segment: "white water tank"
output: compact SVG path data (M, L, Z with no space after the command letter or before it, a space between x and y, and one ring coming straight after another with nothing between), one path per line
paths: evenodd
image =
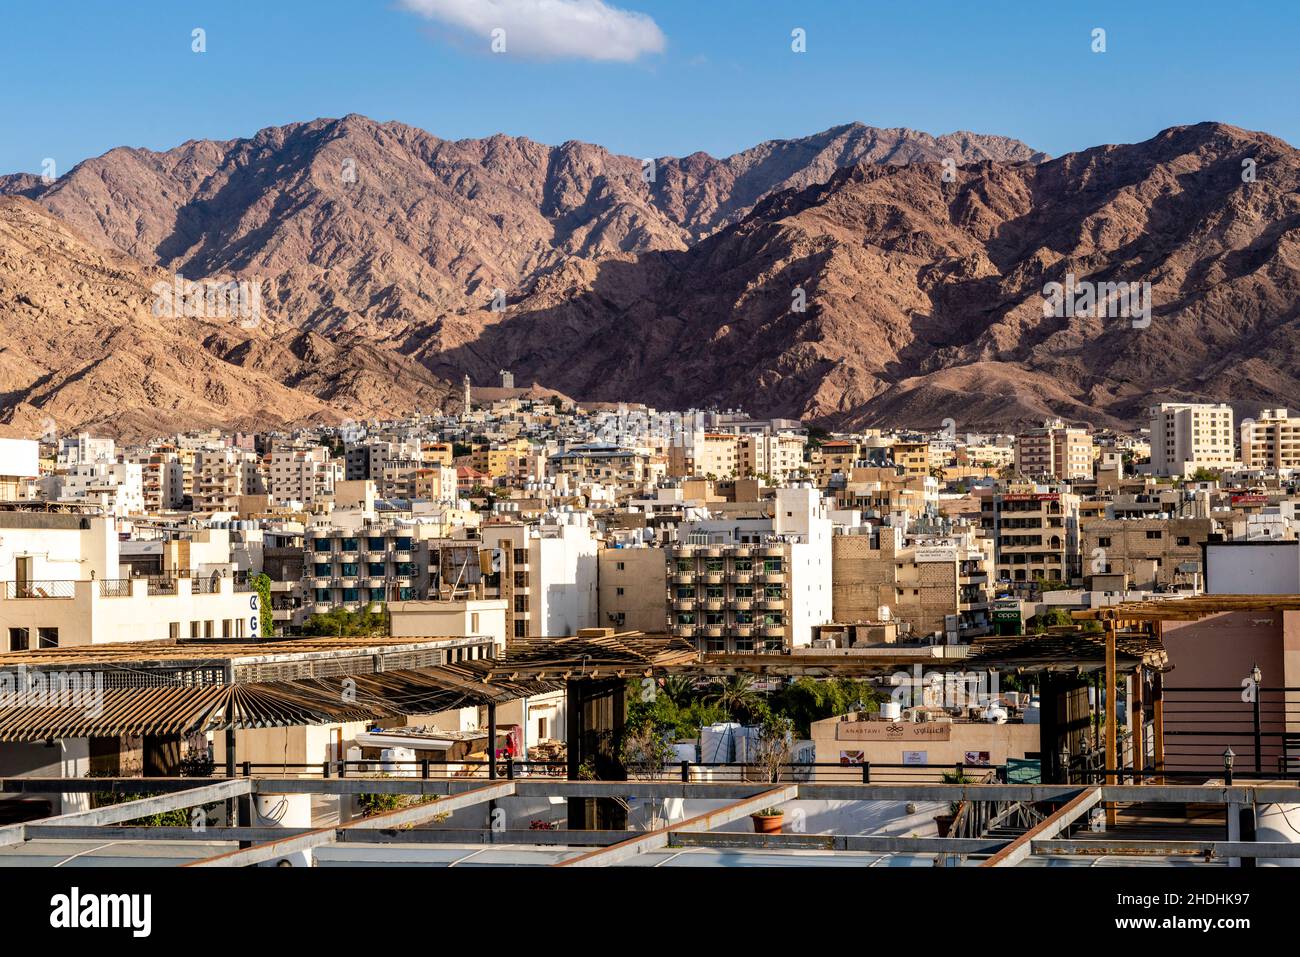
M308 829L312 827L310 794L267 794L251 796L252 826L300 829ZM286 854L258 865L265 867L312 867L313 863L311 848Z
M900 702L895 701L881 702L880 709L880 714L882 718L891 721L898 721L901 717L902 706Z
M382 748L380 755L380 771L385 774L397 776L414 776L416 772L413 762L415 761L415 753L413 749L404 747Z
M1300 843L1300 804L1260 804L1257 809L1256 832L1256 842ZM1300 858L1259 858L1258 867L1300 867Z

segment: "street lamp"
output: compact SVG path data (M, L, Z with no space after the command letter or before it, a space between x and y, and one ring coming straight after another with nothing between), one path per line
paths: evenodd
M1229 746L1223 753L1223 760L1225 784L1229 786L1232 784L1232 774L1235 755Z
M1250 675L1257 688L1262 678L1262 673L1257 663L1254 663Z

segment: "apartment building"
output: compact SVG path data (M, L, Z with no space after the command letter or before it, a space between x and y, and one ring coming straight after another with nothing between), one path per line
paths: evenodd
M879 526L855 529L853 534L836 534L832 541L832 585L834 622L841 623L876 621L886 617L909 624L913 637L953 635L964 640L991 633L991 582L993 563L989 542L969 532L943 537L907 539L899 527Z
M231 448L213 450L205 449L195 455L194 484L192 494L193 510L198 512L239 511L240 496L266 494L266 486L259 457L255 453Z
M1241 437L1242 463L1248 469L1280 470L1300 468L1300 419L1290 419L1286 408L1263 409L1258 418L1244 420L1240 428Z
M593 482L626 486L638 486L654 483L666 473L666 462L656 462L647 451L599 443L575 445L564 452L550 455L548 459L548 474L553 477L567 477L571 485Z
M12 439L0 439L0 502L11 502L24 498L27 483L40 474L40 454L39 443L34 440Z
M257 638L260 624L255 593L229 575L195 576L190 571L149 577L130 577L130 568L122 562L118 520L110 516L0 511L0 647L10 651L127 641L210 637Z
M122 463L97 461L68 466L56 474L42 477L37 483L44 501L82 504L96 507L105 513L117 516L142 515L145 510L142 465L131 462Z
M474 446L471 451L470 466L477 471L485 474L494 480L501 478L512 478L523 474L526 470L531 445L525 438L511 441Z
M1176 588L1197 588L1203 585L1202 547L1218 529L1218 522L1208 518L1166 519L1158 518L1133 519L1091 519L1081 522L1084 577L1123 576L1128 589L1157 590Z
M981 523L994 539L996 575L999 580L1026 582L1042 579L1069 582L1081 573L1081 543L1079 531L1080 496L1068 492L1040 490L1031 486L1012 486L1009 490L986 497L981 501Z
M1235 460L1234 422L1232 408L1225 404L1177 403L1162 403L1150 410L1151 470L1156 476L1185 476L1201 468L1222 469L1232 466Z
M188 489L186 482L185 468L177 451L173 449L158 449L133 459L140 464L142 472L142 485L145 511L152 513L183 509Z
M356 528L314 527L305 530L303 536L303 568L304 614L323 613L337 607L355 610L375 602L419 600L427 597L430 580L429 549L422 526L375 523Z
M283 507L296 502L308 507L322 504L333 496L335 481L340 477L337 464L332 461L328 450L322 446L298 447L285 446L272 449L269 458L267 492L275 505Z
M795 479L807 472L805 457L806 437L800 433L763 431L741 434L738 438L738 471L741 476L766 476L771 484L778 484Z
M736 434L689 430L682 433L677 441L668 448L668 475L672 477L713 477L719 479L732 479L739 475L741 453L740 449L741 439Z
M906 475L924 475L929 474L931 467L930 442L926 441L895 441L891 448L891 459L894 465Z
M1053 479L1061 481L1087 480L1093 477L1094 450L1093 439L1086 429L1065 426L1059 419L1045 422L1043 427L1026 431L1017 435L1015 445L1015 468L1018 475L1031 479Z
M594 535L589 513L562 511L548 514L538 524L495 522L482 527L482 545L492 551L492 566L498 577L498 595L511 603L510 633L512 637L556 637L576 634L579 629L599 626L599 542Z
M602 626L621 631L639 631L651 634L663 633L665 622L664 592L667 584L664 549L651 545L639 544L626 547L603 548L598 552L598 618Z
M832 620L832 527L826 503L815 488L777 488L772 518L715 518L681 523L676 544L667 551L668 628L673 634L693 641L708 653L774 653L811 644L814 627Z
M64 437L59 442L56 463L57 467L65 467L102 462L112 462L116 460L116 445L113 439L93 437L86 433L80 433L75 436Z

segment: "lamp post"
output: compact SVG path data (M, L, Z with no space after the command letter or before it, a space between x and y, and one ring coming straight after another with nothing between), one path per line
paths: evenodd
M1260 684L1262 677L1262 673L1257 663L1253 663L1250 677L1253 683L1253 720L1255 763L1255 773L1258 775L1262 773L1261 739L1262 738L1260 708Z
M1223 761L1225 784L1227 786L1231 786L1233 782L1233 768L1235 755L1230 747L1223 752Z

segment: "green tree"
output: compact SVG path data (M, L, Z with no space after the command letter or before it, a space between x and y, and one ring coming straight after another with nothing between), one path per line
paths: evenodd
M353 612L341 607L332 609L328 612L313 615L303 624L303 634L308 636L369 637L385 636L389 632L386 610L382 604L375 604Z
M259 597L259 633L262 638L271 638L274 633L274 621L271 604L271 579L263 573L256 576L252 582L253 587Z

